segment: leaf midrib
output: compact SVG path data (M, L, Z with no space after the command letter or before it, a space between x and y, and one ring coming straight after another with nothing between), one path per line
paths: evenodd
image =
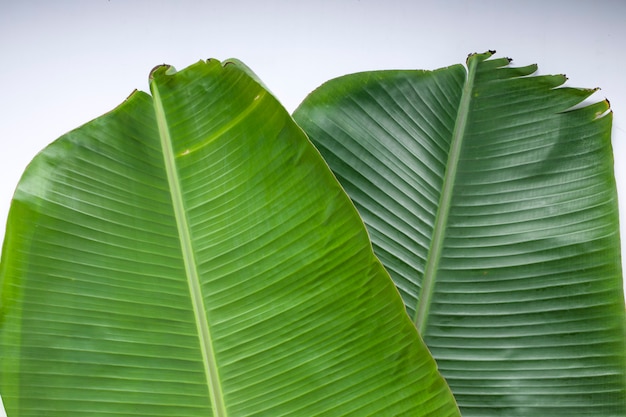
M193 248L182 191L178 174L173 146L168 123L159 91L155 81L151 85L157 124L164 158L165 168L174 211L188 286L196 323L209 396L210 396L214 416L223 417L227 416L218 368L214 352L211 330L205 312L206 311L202 295L198 270Z
M455 122L442 186L442 190L438 206L431 242L426 260L421 290L418 300L414 318L414 322L420 334L425 334L437 276L438 272L452 199L457 170L466 128L467 121L478 60L471 57L468 60L468 74L463 89Z

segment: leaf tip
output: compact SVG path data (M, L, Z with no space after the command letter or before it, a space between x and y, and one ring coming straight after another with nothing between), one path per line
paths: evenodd
M124 101L127 101L134 95L138 92L138 89L135 88L126 98Z
M610 105L610 101L606 98L600 102L599 109L595 112L594 116L594 120L600 119L603 118L608 115L611 115L613 112Z
M587 96L590 96L601 90L601 88L600 87L597 87L593 88L586 88L580 89L585 92L586 92Z
M469 54L466 60L466 64L470 65L469 64L469 62L474 59L480 59L478 60L483 61L493 56L496 52L496 50L489 50L483 53L478 53L474 52Z
M149 80L152 80L151 81L156 77L161 75L162 74L170 75L176 72L176 69L171 65L167 64L162 64L157 65L150 71L149 76Z

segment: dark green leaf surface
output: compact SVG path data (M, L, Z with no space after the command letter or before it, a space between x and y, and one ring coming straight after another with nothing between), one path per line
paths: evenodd
M180 72L162 65L151 74L152 96L137 91L115 110L63 136L38 155L25 171L12 201L0 270L0 389L9 416L178 416L459 415L453 397L409 319L392 281L373 253L366 231L355 209L313 146L277 101L239 66L212 61L198 63Z
M355 74L329 81L309 96L293 115L318 147L363 216L378 255L401 291L408 313L418 327L452 389L464 416L626 416L626 335L619 246L617 205L610 140L611 116L607 101L572 109L594 91L562 87L565 76L532 76L537 66L513 68L507 59L489 59L489 53L469 56L467 69L458 65L434 71L384 71Z

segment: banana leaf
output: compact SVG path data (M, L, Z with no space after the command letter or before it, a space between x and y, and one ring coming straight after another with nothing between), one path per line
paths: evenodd
M407 315L400 295L376 256L357 211L316 150L283 107L238 62L202 61L180 71L160 65L151 72L151 95L137 90L113 111L61 137L36 156L21 178L11 205L0 268L0 388L8 416L147 416L412 415L457 416L459 410L433 359Z
M366 224L377 254L400 289L407 311L435 357L456 398L463 416L626 416L626 322L620 261L617 202L610 137L611 115L608 101L581 103L596 90L564 87L565 75L534 75L537 66L513 67L507 58L493 58L491 52L468 56L467 67L456 65L433 71L375 71L349 75L329 81L310 94L294 113L294 118L308 134L355 203Z

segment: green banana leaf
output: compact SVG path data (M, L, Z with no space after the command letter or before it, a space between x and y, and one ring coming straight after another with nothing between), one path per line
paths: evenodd
M626 333L619 246L617 202L610 140L611 118L608 101L580 105L594 90L561 87L567 79L562 75L533 76L537 66L514 68L506 58L492 58L490 53L470 55L466 67L457 65L433 71L385 71L358 73L331 80L309 95L293 115L321 152L356 205L368 228L376 252L399 288L409 314L428 345L453 392L464 416L626 416Z
M0 270L0 390L9 416L174 416L459 415L455 400L408 316L392 280L374 254L365 227L357 211L317 151L279 103L238 63L200 62L179 72L168 66L159 66L151 73L151 95L137 91L113 111L63 136L37 155L23 175L11 205Z

